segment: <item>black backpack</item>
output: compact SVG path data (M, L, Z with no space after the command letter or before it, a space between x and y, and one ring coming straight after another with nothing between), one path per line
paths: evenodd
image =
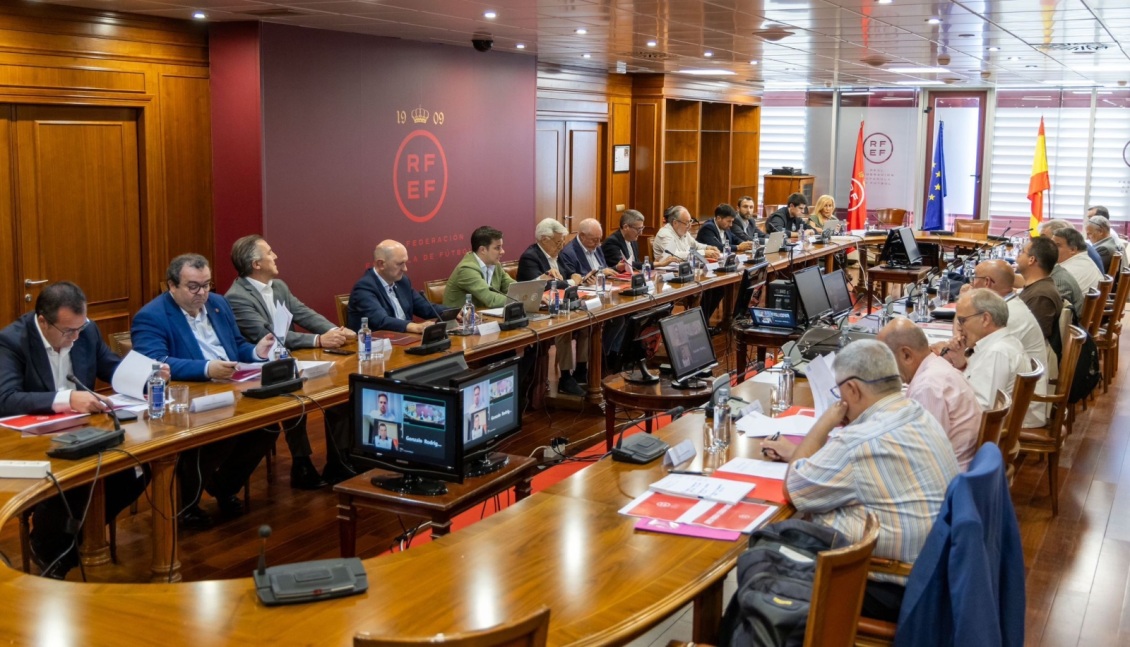
M1068 396L1069 403L1074 404L1089 396L1102 379L1097 348L1091 336L1086 334L1081 347L1073 379Z
M758 646L778 646L799 647L803 645L813 587L817 553L849 545L850 541L841 533L829 527L798 519L789 519L763 528L751 534L748 550L739 557L737 566L738 588L728 604L722 621L720 645L737 647Z

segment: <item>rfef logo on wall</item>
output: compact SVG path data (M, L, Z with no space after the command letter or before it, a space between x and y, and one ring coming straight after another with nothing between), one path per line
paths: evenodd
M438 137L428 130L417 128L409 133L402 141L397 152L393 172L393 181L396 200L403 214L412 221L422 223L429 221L440 211L446 195L449 177L446 155ZM410 118L414 125L427 125L430 120L434 126L443 126L445 115L441 112L430 112L421 106L409 112L400 110L396 111L397 124L407 124Z
M1130 167L1130 141L1124 146L1123 155L1124 162Z
M882 164L889 160L893 153L893 143L890 137L882 133L874 133L867 136L864 141L864 155L868 162L875 164Z

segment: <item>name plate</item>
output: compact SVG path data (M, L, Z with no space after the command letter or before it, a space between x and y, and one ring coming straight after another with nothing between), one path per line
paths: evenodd
M583 302L583 306L585 310L592 312L598 310L602 307L602 300L598 297L593 297L595 298L588 299Z
M501 331L499 322L495 321L487 323L483 323L478 326L478 334L482 336L498 334Z
M234 406L235 402L234 392L228 392L194 398L190 404L189 411L195 413L216 409L228 406Z
M664 457L664 466L671 468L688 461L694 458L697 453L693 442L689 440L685 440L669 448Z

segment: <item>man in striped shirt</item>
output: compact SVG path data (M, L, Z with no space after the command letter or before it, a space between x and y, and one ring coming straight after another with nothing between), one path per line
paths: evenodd
M959 472L953 447L937 420L918 404L902 395L898 368L893 354L885 344L871 339L853 342L839 352L832 366L837 385L832 394L839 400L820 417L800 445L791 450L777 441L765 441L762 445L790 461L785 490L796 509L813 520L840 530L853 542L861 539L867 511L875 513L882 527L874 555L911 563L917 558L943 502L948 484ZM877 574L869 580L862 613L871 618L896 620L905 589L905 577Z

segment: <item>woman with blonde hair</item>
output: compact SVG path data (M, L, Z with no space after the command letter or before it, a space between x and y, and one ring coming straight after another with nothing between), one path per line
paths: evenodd
M833 197L829 195L822 195L817 200L809 218L810 222L817 232L821 232L826 221L835 216L835 201Z

